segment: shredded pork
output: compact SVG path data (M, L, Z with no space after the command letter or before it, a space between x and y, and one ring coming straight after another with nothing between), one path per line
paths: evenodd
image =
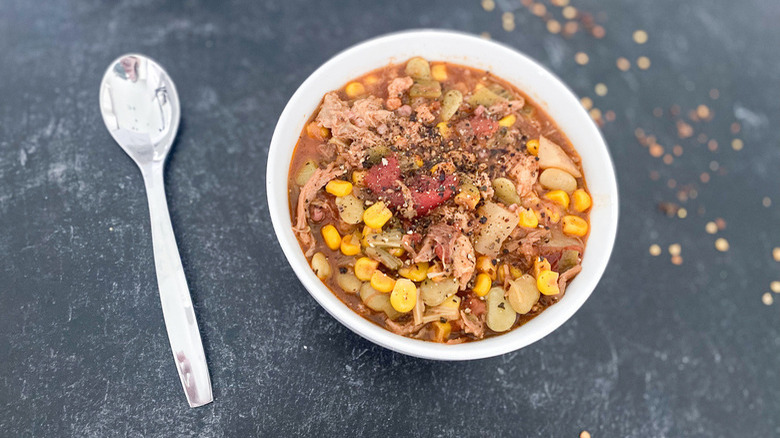
M455 278L459 281L461 290L465 290L475 270L476 264L476 258L473 247L468 237L460 233L455 240L452 253L452 272Z
M443 223L438 223L430 228L422 243L422 247L415 258L414 262L428 262L437 256L442 262L444 268L447 269L448 265L452 262L452 252L454 243L458 236L458 232L452 227Z
M314 173L301 189L298 199L296 211L296 222L293 230L301 243L307 258L311 257L315 251L315 242L309 225L307 219L308 208L317 195L318 191L324 187L330 180L344 173L344 169L338 168L333 163L324 169L316 169Z
M559 278L558 283L560 294L564 293L567 286L571 279L581 272L582 268L581 264L577 264L577 265L571 268L560 274Z
M413 84L413 79L407 76L393 79L387 87L388 95L387 103L386 105L389 110L396 110L402 106L402 98L404 94Z

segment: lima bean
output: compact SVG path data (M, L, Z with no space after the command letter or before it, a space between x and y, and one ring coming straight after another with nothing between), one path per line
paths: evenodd
M486 299L487 308L486 323L491 330L498 332L503 332L509 330L515 323L517 314L504 297L505 293L504 289L500 287L493 287L488 293Z

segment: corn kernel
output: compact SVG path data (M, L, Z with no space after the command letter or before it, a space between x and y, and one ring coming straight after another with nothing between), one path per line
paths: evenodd
M383 202L380 201L375 203L365 210L363 214L363 220L365 224L374 229L380 229L393 217L392 213Z
M323 238L327 246L332 250L338 250L340 246L342 240L340 235L337 229L333 225L329 224L322 227L321 232Z
M347 256L351 256L359 254L361 251L361 247L357 238L353 235L345 235L341 241L340 248L342 253Z
M396 281L379 270L375 270L371 276L370 281L371 286L375 289L380 292L388 293L392 291L395 285Z
M450 132L450 128L446 122L441 122L436 125L436 127L439 131L441 137L446 138L447 138Z
M588 232L588 224L585 220L578 216L568 215L563 218L563 232L567 234L576 236L581 237L585 236Z
M538 278L541 272L547 270L551 270L551 266L548 260L543 257L538 257L534 260L533 269L534 277Z
M427 274L429 266L428 262L421 262L406 266L398 269L398 274L405 278L418 282L422 282L427 278Z
M451 309L460 309L461 299L458 295L454 295L446 299L438 306Z
M365 88L362 83L358 82L351 82L345 87L345 91L348 97L352 99L356 98L365 93Z
M363 185L363 182L367 171L363 171L357 170L353 171L351 179L352 179L353 184L358 186Z
M445 174L449 174L454 173L456 169L453 163L449 162L440 162L433 166L429 171L433 174L438 174L443 171Z
M522 208L518 209L519 219L519 225L526 228L535 228L539 225L539 220L536 214L533 210Z
M513 113L509 115L504 117L498 121L499 126L504 127L511 127L516 121L516 117Z
M441 82L446 81L448 78L447 67L443 64L436 64L431 67L431 74L434 80Z
M374 75L370 75L364 78L365 85L372 85L378 82L379 79Z
M396 281L395 280L390 297L391 306L397 311L403 313L411 311L415 306L417 302L417 288L411 280L407 279L400 279Z
M443 281L446 277L444 274L444 270L442 265L438 261L429 267L426 275L431 280L436 283Z
M307 134L310 138L318 140L327 140L331 134L329 129L323 126L316 122L310 122L306 128Z
M545 194L544 197L552 201L566 209L569 207L570 199L568 195L565 191L561 190L554 190Z
M381 229L374 229L366 225L366 226L363 227L362 233L362 237L364 238L368 236L370 234L378 233L381 232Z
M437 321L432 322L434 342L444 342L448 339L451 332L451 325L449 321L443 322Z
M540 272L539 276L537 278L537 287L542 294L547 295L557 295L559 292L558 281L559 273L549 270L545 270Z
M348 195L352 193L353 186L350 182L336 179L335 179L328 182L325 188L327 192L333 195L338 197L342 197Z
M460 185L459 193L455 196L454 200L456 204L468 209L474 209L479 202L481 198L480 193L477 187L472 184L467 183Z
M367 281L371 280L373 273L377 270L379 263L378 261L365 257L360 257L355 263L354 270L356 277L362 281Z
M386 250L392 255L398 257L400 257L404 255L405 251L403 248L391 248Z
M573 192L572 197L572 201L574 210L578 212L583 212L589 209L592 205L592 200L589 194L585 190L581 189L578 189Z
M476 265L476 270L489 276L492 281L496 278L497 266L491 258L487 256L481 256L477 258Z
M415 167L419 168L423 166L424 165L424 161L420 155L415 155L414 157L414 161Z
M514 266L511 266L510 264L510 274L514 280L522 276L523 274L522 270Z
M526 145L527 151L533 155L538 155L539 147L540 144L538 139L532 139L527 141Z
M477 276L473 290L475 294L481 297L486 295L490 289L492 285L492 281L489 275L484 273L477 274Z

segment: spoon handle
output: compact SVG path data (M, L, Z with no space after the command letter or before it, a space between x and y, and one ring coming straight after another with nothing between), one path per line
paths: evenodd
M190 407L197 407L213 402L210 378L202 343L179 253L173 232L164 189L162 162L156 162L141 168L147 193L151 222L154 256L158 286L166 328L180 379Z

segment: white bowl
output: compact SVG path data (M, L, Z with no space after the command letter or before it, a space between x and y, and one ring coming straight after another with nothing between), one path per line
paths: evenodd
M270 146L267 170L267 195L272 222L281 247L300 280L312 296L335 318L354 332L377 344L395 351L417 357L440 360L467 360L495 356L519 349L544 337L567 321L583 304L595 288L606 267L614 244L618 220L618 192L613 165L606 145L597 128L576 97L563 82L535 61L509 47L477 37L449 31L422 30L396 33L369 40L343 51L325 63L307 78L290 99L277 123ZM430 60L447 61L486 70L515 85L546 111L569 138L580 155L586 180L593 199L590 236L582 260L582 271L570 284L561 300L524 325L505 334L478 341L452 345L434 343L399 336L365 319L345 305L313 273L293 233L288 201L288 172L294 147L303 128L326 92L340 88L349 81L379 67L403 61L414 56L421 56Z

